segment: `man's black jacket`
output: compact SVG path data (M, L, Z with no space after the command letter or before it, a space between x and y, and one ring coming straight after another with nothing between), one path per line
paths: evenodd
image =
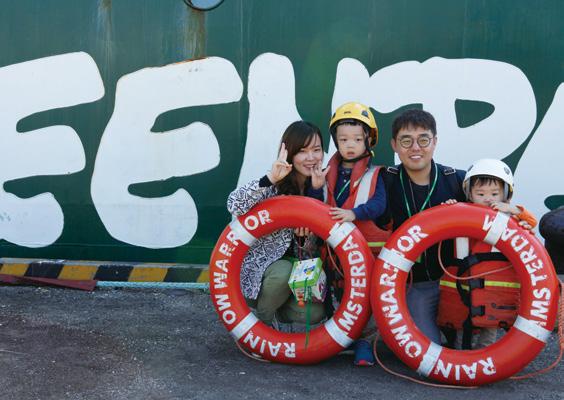
M433 184L436 173L437 181L425 209L438 205L450 199L455 199L460 202L466 201L462 188L462 182L466 172L432 162L432 167L430 177L430 184L426 187L416 185L411 182L407 173L401 164L397 166L387 168L381 172L385 183L387 198L387 209L385 213L377 222L382 228L392 222L393 232L405 221L409 218L408 205L412 215L419 211ZM412 269L414 282L439 279L443 273L438 261L438 244L426 250L422 256L421 262L416 262ZM441 255L444 265L448 266L453 256L453 246L452 241L444 241ZM400 173L403 177L403 185L401 184Z

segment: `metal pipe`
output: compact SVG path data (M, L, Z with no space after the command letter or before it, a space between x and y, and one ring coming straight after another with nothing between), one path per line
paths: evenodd
M209 289L209 283L181 282L135 282L113 281L98 281L96 285L98 287L108 287L135 288L158 289L201 289L205 290Z

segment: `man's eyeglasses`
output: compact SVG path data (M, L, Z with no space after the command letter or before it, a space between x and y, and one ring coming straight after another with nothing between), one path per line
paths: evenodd
M424 148L428 147L431 143L433 139L433 137L424 135L425 136L421 136L417 137L417 143L420 148ZM415 141L412 137L404 137L398 140L401 147L405 149L408 149L412 147Z

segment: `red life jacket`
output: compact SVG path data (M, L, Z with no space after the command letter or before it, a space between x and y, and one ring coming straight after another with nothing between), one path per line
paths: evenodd
M370 166L370 158L367 157L356 162L351 172L349 191L349 195L345 202L342 204L341 208L346 209L352 209L367 202L374 194L376 189L380 167ZM379 254L381 249L390 235L390 232L379 228L372 220L355 220L353 223L358 227L367 241L375 257ZM331 167L326 177L325 194L326 203L333 207L337 207L335 196L335 188L338 176L338 168L342 160L341 155L337 152L330 160L328 164Z
M519 304L520 279L512 267L502 271L491 273L481 277L469 280L458 280L445 274L440 280L440 298L437 322L439 326L461 329L469 326L464 324L470 315L471 327L488 328L506 328L512 326L516 318ZM477 262L461 273L460 266L451 266L446 269L451 274L457 276L466 276L482 274L511 265L493 246L480 241L466 238L456 238L456 252L457 258Z

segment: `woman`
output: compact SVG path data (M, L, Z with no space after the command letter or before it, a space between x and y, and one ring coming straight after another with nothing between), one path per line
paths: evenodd
M278 321L286 323L293 322L305 323L306 308L298 306L291 293L288 283L293 263L285 257L296 257L298 249L296 235L310 237L307 228L299 228L294 231L288 228L279 230L261 238L252 246L243 261L241 272L241 283L242 291L249 305L255 309L258 318L267 325L272 325L275 315ZM261 201L279 195L303 195L312 187L317 190L323 186L327 170L322 172L323 144L319 128L309 122L297 121L288 126L282 137L278 157L266 175L259 179L254 180L232 192L228 197L227 208L232 215L237 216L244 214ZM312 303L310 307L310 323L318 323L324 316L323 304Z

